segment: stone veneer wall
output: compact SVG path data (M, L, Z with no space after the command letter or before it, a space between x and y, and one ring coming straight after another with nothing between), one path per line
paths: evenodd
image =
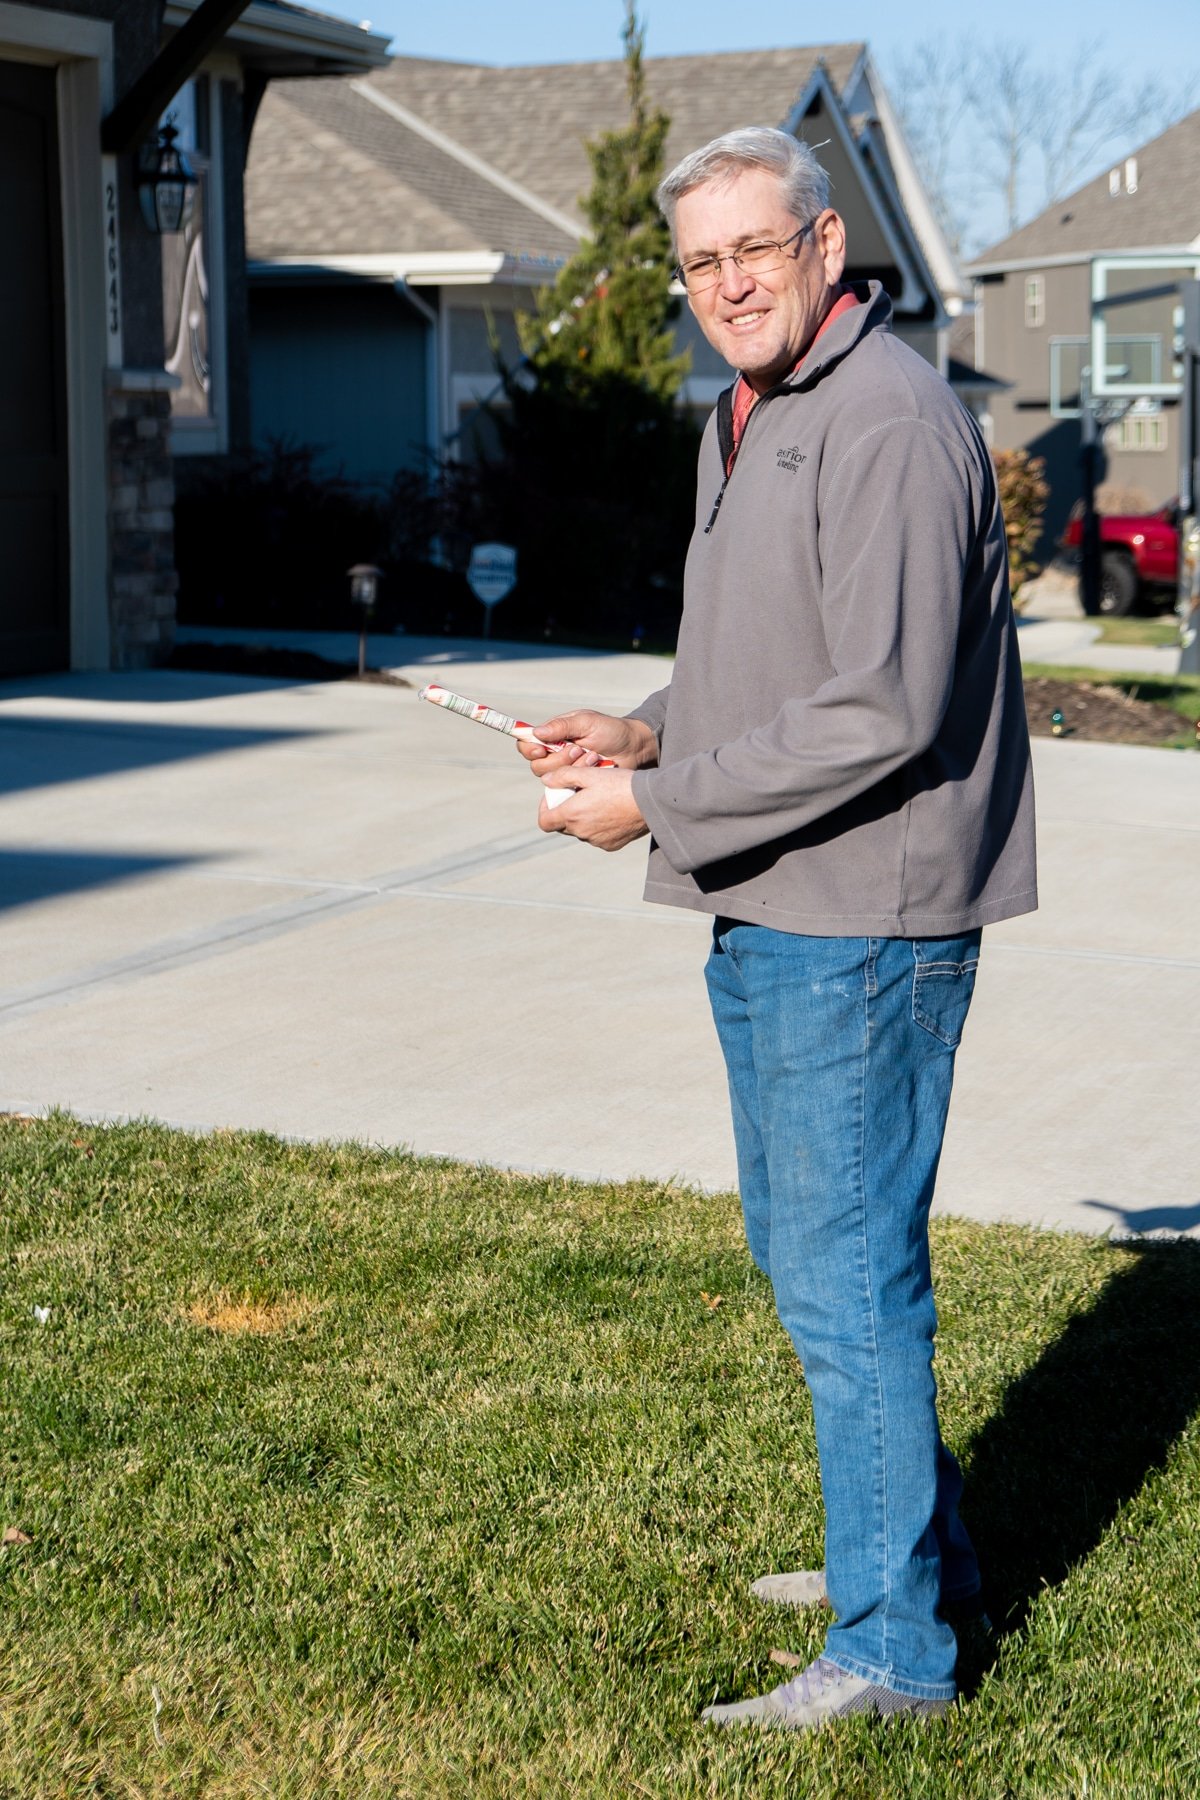
M151 666L165 661L174 643L178 579L174 561L174 479L170 443L170 379L160 373L112 372L108 394L108 486L109 508L111 665L118 670Z

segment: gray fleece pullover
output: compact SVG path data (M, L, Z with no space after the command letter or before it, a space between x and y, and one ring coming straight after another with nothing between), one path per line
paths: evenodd
M753 407L729 481L724 478L730 411L727 397L707 426L699 457L697 522L686 565L684 611L672 681L635 710L660 739L659 766L633 775L633 793L653 833L645 898L807 935L944 937L1036 908L1033 784L1003 527L990 458L976 425L932 367L891 333L888 298L871 282L863 304L834 320L793 374Z

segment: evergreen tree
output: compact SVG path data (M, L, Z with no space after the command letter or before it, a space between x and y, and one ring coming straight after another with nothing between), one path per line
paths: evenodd
M518 320L524 357L520 369L501 368L505 405L492 413L504 453L482 475L477 530L518 547L518 588L504 610L509 629L538 631L552 617L557 631L598 640L643 637L673 639L681 601L682 567L694 511L695 427L675 404L689 358L675 353L669 324L677 309L670 288L671 239L654 201L669 120L647 102L642 33L631 0L626 0L624 36L629 112L626 124L588 145L594 184L583 203L590 234L531 313Z
M592 189L582 202L590 235L539 299L536 313L519 319L522 347L540 381L586 400L597 379L610 374L639 383L663 400L674 400L687 369L688 357L674 354L670 323L678 309L669 292L671 249L669 232L654 199L663 171L663 150L670 121L648 103L643 62L644 33L631 0L627 0L624 34L629 120L620 130L605 132L587 147L593 171Z

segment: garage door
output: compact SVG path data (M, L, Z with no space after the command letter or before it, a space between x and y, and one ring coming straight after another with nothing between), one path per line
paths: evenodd
M0 673L15 674L65 667L69 661L69 629L64 316L56 94L54 70L0 61L0 218L5 246L0 256L0 578Z

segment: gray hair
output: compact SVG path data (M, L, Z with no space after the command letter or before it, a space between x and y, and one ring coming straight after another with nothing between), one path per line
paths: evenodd
M657 190L657 200L675 239L675 215L677 203L686 193L709 182L728 183L746 170L764 169L777 175L788 210L800 221L807 224L829 206L829 178L808 145L782 130L758 125L728 132L688 155L667 174Z

